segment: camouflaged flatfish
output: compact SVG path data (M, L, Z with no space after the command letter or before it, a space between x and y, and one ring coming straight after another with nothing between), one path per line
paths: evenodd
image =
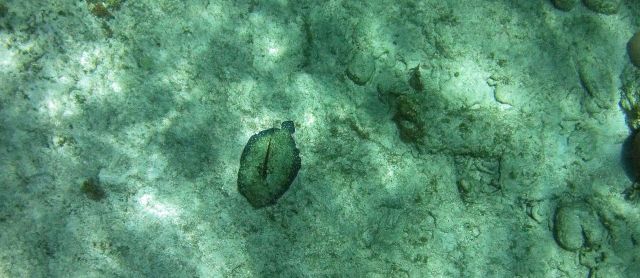
M240 160L240 165L238 173L238 190L249 202L255 208L260 208L274 204L288 189L295 178L301 166L301 161L298 150L292 135L296 131L292 121L286 121L281 123L281 128L273 128L261 131L250 138L243 151Z

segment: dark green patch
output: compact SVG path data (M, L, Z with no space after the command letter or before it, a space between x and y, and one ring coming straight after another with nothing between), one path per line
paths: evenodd
M638 202L640 199L640 183L638 182L634 182L632 186L624 190L623 194L624 194L626 200L634 202Z
M81 191L90 199L95 201L99 201L105 198L106 197L106 193L98 181L94 178L89 178L82 183L81 187Z
M99 2L94 4L90 7L90 12L95 16L99 18L106 19L110 18L113 16L112 15L108 8L102 3Z
M4 4L0 3L0 17L3 17L7 15L8 11L8 9Z
M419 91L423 91L424 89L424 85L421 79L420 65L416 66L416 67L411 69L410 74L409 84L414 90Z
M108 0L104 1L96 0L86 0L90 13L99 18L105 19L109 19L113 18L113 12L119 10L124 0Z
M396 110L392 120L395 122L400 134L401 139L405 142L416 142L425 136L426 132L424 123L421 119L418 110L420 106L415 98L408 95L400 95L395 100Z

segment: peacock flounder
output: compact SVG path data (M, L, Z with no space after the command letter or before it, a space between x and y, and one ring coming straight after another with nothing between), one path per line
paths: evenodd
M292 121L286 121L281 123L281 128L273 128L261 131L251 137L245 146L240 159L240 165L238 173L238 190L248 201L255 208L260 208L275 204L278 199L286 192L295 178L301 166L301 161L298 150L292 135L296 131Z

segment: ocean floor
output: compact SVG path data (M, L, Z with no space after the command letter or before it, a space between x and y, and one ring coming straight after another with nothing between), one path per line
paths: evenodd
M630 64L626 43L640 28L640 5L637 0L531 1L493 0L448 1L382 0L378 1L106 0L64 1L0 0L0 277L640 277L640 189L631 159L632 139L640 123L640 68ZM272 205L255 209L237 189L241 154L251 135L293 120L302 165L290 188Z

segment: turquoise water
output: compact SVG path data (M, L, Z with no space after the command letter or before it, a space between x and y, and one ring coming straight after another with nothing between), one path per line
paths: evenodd
M634 135L640 124L637 108L640 97L640 68L631 64L628 41L640 28L640 6L636 0L472 1L213 1L126 1L0 1L0 277L640 277L640 187L636 183ZM290 119L296 127L293 136L302 164L287 190L264 207L254 208L237 188L241 154L250 137ZM282 173L290 174L286 144L269 139L256 155L257 174L250 182L270 184Z

